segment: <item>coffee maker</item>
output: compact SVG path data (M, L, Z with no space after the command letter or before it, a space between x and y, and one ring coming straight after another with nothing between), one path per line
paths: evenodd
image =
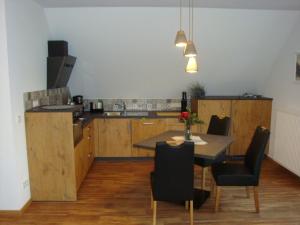
M78 96L73 96L73 101L75 105L82 105L83 103L83 96L81 95L76 95Z

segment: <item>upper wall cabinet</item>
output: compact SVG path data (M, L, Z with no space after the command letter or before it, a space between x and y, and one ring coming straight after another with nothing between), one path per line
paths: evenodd
M270 129L271 116L272 106L272 99L227 99L221 98L223 99L201 99L192 101L192 110L198 113L199 118L204 121L204 124L200 126L200 133L206 133L212 115L217 115L220 117L228 116L231 118L231 122L230 135L234 137L234 141L230 147L230 155L243 155L245 154L250 143L256 127L259 126L263 126Z

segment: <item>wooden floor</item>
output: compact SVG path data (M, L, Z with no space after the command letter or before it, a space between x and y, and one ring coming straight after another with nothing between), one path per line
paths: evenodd
M79 200L76 202L55 202L51 203L39 202L33 202L23 215L19 216L8 216L0 215L0 225L95 225L99 224L104 225L114 224L123 225L134 225L151 224L152 217L152 212L150 208L150 197L149 174L153 166L152 161L111 162L103 162L99 161L94 163L90 171L79 192ZM237 224L241 225L256 224L284 225L285 224L300 224L300 178L296 177L269 160L265 160L262 172L260 191L261 213L259 214L254 213L254 205L252 192L250 200L246 198L246 193L244 188L227 188L222 192L220 211L219 213L213 213L213 199L209 199L201 209L194 212L195 224ZM189 224L189 213L182 207L173 205L169 203L164 203L158 202L158 225L178 225ZM197 169L197 174L201 174L200 169ZM201 183L198 179L196 183Z

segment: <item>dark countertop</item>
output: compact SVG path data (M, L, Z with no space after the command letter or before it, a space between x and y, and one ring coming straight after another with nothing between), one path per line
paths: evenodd
M272 100L274 99L262 96L247 97L243 96L204 96L200 98L195 99L198 100Z
M83 127L84 127L94 119L125 119L123 118L130 119L139 119L143 118L150 119L171 118L178 118L179 114L181 113L178 111L148 111L148 116L136 116L138 115L132 116L123 115L119 116L108 116L103 113L95 113L85 112L82 117L84 120L82 121ZM178 115L171 115L177 113Z
M40 106L33 108L29 110L26 110L26 112L73 112L80 111L82 109L82 105L73 105L71 106L69 107L71 108L61 109L45 109L42 107L48 107L46 106Z

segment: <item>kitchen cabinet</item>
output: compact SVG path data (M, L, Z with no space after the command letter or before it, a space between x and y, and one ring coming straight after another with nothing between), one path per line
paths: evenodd
M270 129L271 117L272 103L272 99L236 99L228 98L230 99L223 98L219 99L213 98L215 99L201 99L192 101L192 111L197 113L199 118L206 123L200 126L200 132L206 134L209 123L211 115L217 115L221 117L227 116L231 118L231 125L229 135L233 136L234 141L230 147L230 155L243 155L245 154L250 143L255 130L257 126L263 126ZM267 147L266 152L269 151Z
M183 131L185 130L185 126L184 123L180 122L178 118L167 118L165 119L167 126L167 130ZM198 124L194 124L196 125L193 125L191 129L192 133L199 133L200 131L200 125Z
M272 101L268 100L232 100L232 114L231 134L234 138L235 141L232 144L230 148L230 153L234 155L241 155L245 154L257 126L263 126L270 129L271 117Z
M27 112L25 115L27 148L29 171L31 194L32 201L75 201L77 198L77 192L93 161L94 151L93 142L94 144L93 122L90 122L83 130L83 137L75 147L74 145L73 122L73 117L72 112Z
M231 100L201 100L197 101L193 101L192 106L194 112L197 112L199 119L201 119L204 123L199 126L199 132L202 133L207 133L208 128L211 116L214 115L221 117L229 116L230 118L231 112Z
M76 186L77 190L79 189L81 184L90 168L94 160L94 139L93 126L93 122L92 122L86 126L83 130L83 137L81 141L79 142L75 148L75 160L76 180Z
M27 148L29 171L31 194L32 201L75 201L77 196L74 147L73 134L73 118L71 112L57 112L53 113L43 112L29 112L25 114Z
M96 157L131 157L131 148L132 144L131 139L131 120L126 118L107 118L103 119L96 119L98 128L98 144L96 152Z
M157 135L167 130L167 123L166 119L132 119L131 124L132 122L132 142L133 144L146 139ZM143 157L154 156L154 151L141 149L141 148L132 147L132 156L135 157Z

